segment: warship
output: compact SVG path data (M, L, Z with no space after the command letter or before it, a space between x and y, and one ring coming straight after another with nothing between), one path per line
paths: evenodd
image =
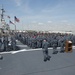
M58 33L58 34L54 32L52 33L48 32L50 33L46 32L48 33L38 32L39 33L32 31L34 32L29 31L31 32L26 31L22 32L21 31L17 31L16 34L16 39L17 37L16 44L19 48L20 47L19 51L18 49L16 50L4 51L0 52L0 75L75 75L75 46L71 43L73 42L69 41L67 42L65 47L68 47L66 49L66 51L64 47L64 51L65 50L63 53L60 53L60 46L57 47L57 49L58 53L56 54L51 54L53 53L53 49L51 45L48 49L49 50L49 54L51 57L50 61L44 62L43 59L43 55L41 46L37 47L36 45L34 49L33 46L35 44L31 44L29 37L33 35L34 33L34 37L30 37L34 40L37 37L35 36L39 36L37 38L39 37L40 41L42 39L41 36L43 36L43 38L46 36L52 35L53 36L57 34L58 35L64 36L64 34L62 33ZM2 31L0 32L2 35L6 35L7 31L10 32L9 31L9 30L10 29L6 30L7 28L5 27L4 29L4 27L0 29ZM2 10L1 18L1 22L4 21L4 17L3 19L4 14L4 10L2 7L1 11ZM68 35L68 34L69 33L65 34ZM48 39L48 37L45 38ZM38 39L37 43L39 41ZM52 37L51 39L53 39ZM4 60L1 60L2 59Z

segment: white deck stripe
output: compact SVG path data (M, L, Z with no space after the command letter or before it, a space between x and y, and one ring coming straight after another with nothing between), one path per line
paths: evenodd
M23 49L16 51L4 52L0 52L0 54L5 54L9 53L13 54L26 51L35 51L42 50L42 48L38 48L36 49ZM74 49L75 49L75 46L71 47ZM60 49L60 47L57 47L57 49ZM50 49L54 49L52 48L47 48Z

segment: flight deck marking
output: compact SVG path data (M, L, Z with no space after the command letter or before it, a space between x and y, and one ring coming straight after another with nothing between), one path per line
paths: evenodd
M23 49L16 51L4 52L0 52L0 54L9 54L7 53L15 54L20 52L31 51L37 51L42 50L42 48L39 48L35 49ZM75 46L73 46L73 49L75 49ZM57 47L57 49L60 49L60 47ZM52 48L47 48L50 49L54 49Z

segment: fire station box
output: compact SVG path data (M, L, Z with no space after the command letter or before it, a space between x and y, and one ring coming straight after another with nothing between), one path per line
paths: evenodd
M65 48L65 52L72 52L72 42L70 41L66 41Z

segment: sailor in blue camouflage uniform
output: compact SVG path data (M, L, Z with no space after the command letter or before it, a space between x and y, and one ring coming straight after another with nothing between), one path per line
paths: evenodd
M53 54L57 54L58 53L57 48L58 41L57 40L55 36L52 43L54 44L52 44L53 48Z
M9 36L5 35L3 37L3 43L4 47L3 51L7 51L8 45L8 37Z
M14 33L11 38L11 46L13 50L16 50L16 40L14 36Z
M0 51L2 46L2 40L0 35Z
M2 42L2 35L0 35L0 50L1 52ZM0 54L0 60L4 59L3 58L2 54L1 56Z
M36 40L37 44L37 48L41 48L41 42L39 34L36 38L37 42Z
M43 40L42 45L43 53L44 57L44 61L50 60L51 56L49 56L48 49L49 42L48 44L47 40Z
M36 36L33 36L32 39L32 48L36 48L36 44L37 46L36 41Z
M64 48L66 39L65 35L64 38L62 35L60 42L61 42L60 45L60 53L63 53L64 52Z

